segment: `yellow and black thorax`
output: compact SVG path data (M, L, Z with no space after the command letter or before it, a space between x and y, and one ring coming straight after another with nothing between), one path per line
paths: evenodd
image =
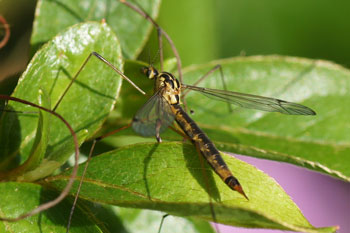
M181 86L180 82L170 73L166 72L159 72L153 67L144 67L143 72L147 75L149 79L155 79L154 86L154 93L160 91L159 95L160 95L171 105L175 105L180 104Z

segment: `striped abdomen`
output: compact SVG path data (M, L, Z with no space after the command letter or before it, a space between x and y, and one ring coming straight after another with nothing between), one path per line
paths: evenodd
M189 138L190 137L192 141L200 151L205 158L214 170L228 186L232 189L237 191L243 195L248 199L244 193L237 179L233 175L222 158L219 152L215 146L210 140L207 136L179 105L175 104L176 105L171 105L173 113L174 113L176 121Z

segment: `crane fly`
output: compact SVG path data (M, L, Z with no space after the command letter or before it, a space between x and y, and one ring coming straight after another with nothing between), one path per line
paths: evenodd
M233 190L237 191L248 199L239 182L234 176L226 164L215 145L183 109L180 104L180 98L182 90L192 90L197 91L209 97L237 105L241 107L266 111L271 112L278 112L291 115L315 115L316 113L311 109L302 105L278 99L236 92L194 86L182 84L171 73L165 72L159 72L152 66L143 68L143 73L150 79L154 80L154 94L139 110L133 119L132 126L134 131L144 136L155 136L158 142L161 142L160 134L170 126L175 120L186 135L198 149L213 169L228 186Z
M239 182L234 176L222 158L219 151L207 136L190 117L180 105L180 99L186 94L182 94L184 90L190 91L191 90L197 91L211 98L240 106L241 107L261 110L271 112L278 112L291 115L315 115L316 113L306 106L277 99L223 90L204 88L193 85L187 85L182 83L181 62L179 55L171 39L165 31L143 10L124 0L120 0L121 3L132 9L151 23L157 28L158 36L160 63L160 70L163 70L162 35L167 39L176 57L180 82L171 73L165 72L159 72L152 66L143 68L143 72L150 79L154 80L154 94L137 112L134 117L131 124L135 132L143 136L155 136L158 142L161 142L160 134L164 132L175 120L186 136L192 141L192 142L214 170L224 182L233 190L238 192L247 199L248 198ZM77 77L91 56L93 55L116 71L121 76L134 86L132 81L100 55L96 52L92 52L72 80L70 86ZM130 126L129 125L108 133L95 139L90 149L89 158L91 157L96 142ZM67 227L67 232L69 229L74 208L88 163L86 163L72 209ZM216 222L215 213L211 204L211 210L214 221ZM59 103L69 88L69 86L58 102ZM186 101L183 99L184 107ZM143 90L138 90L143 94Z

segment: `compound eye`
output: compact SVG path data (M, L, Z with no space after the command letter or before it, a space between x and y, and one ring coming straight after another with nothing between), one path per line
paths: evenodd
M153 78L154 74L153 76L153 70L152 69L148 69L147 74L148 78L151 78L149 79Z
M149 76L149 71L148 67L142 67L141 70L141 72L148 76Z

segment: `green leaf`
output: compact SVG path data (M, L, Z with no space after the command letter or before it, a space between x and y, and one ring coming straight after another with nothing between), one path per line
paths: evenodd
M126 207L154 209L180 216L191 216L206 220L212 220L208 199L210 195L218 222L235 226L267 228L312 232L335 232L335 227L320 229L314 228L304 217L298 208L290 198L274 180L252 166L225 154L224 159L241 183L250 200L248 201L238 193L231 190L224 183L205 162L205 171L208 178L205 182L200 160L194 147L190 144L172 142L159 144L155 143L138 144L115 150L93 158L90 163L81 191L80 197L84 199ZM48 185L61 189L69 178L69 172L47 178ZM210 192L205 192L207 183L210 188ZM83 169L81 165L79 172L80 176Z
M152 211L143 209L123 208L118 207L114 207L114 209L117 209L118 216L122 217L126 229L130 232L157 232L161 222L162 218L165 213L157 211ZM161 230L162 233L182 232L191 233L216 233L211 226L207 221L191 218L184 218L168 215L164 220Z
M157 232L163 214L159 212L146 210L120 208L109 206L102 206L86 201L79 201L75 210L72 221L70 232ZM54 199L59 194L47 190L36 184L8 182L9 183L0 183L0 199L7 202L0 202L0 217L15 217L36 207L42 203ZM53 208L43 212L39 215L32 216L24 220L12 223L8 222L0 222L0 232L41 232L66 232L66 227L68 219L69 211L72 205L72 198L68 198ZM168 232L213 233L212 229L209 223L203 221L192 219L186 219L170 216L164 221L162 233Z
M67 141L62 144L46 158L45 157L39 166L34 169L27 172L20 176L15 180L20 181L27 181L25 182L35 181L45 177L51 174L57 169L61 167L68 159L72 154L72 150L73 152L75 148L74 142L72 140L68 140L70 141ZM80 131L77 135L78 140L78 144L81 145L84 141L86 138L88 132L86 131Z
M39 110L39 119L33 146L27 160L21 165L9 171L4 173L0 173L0 179L15 180L19 176L26 172L33 170L38 167L44 158L48 142L49 130L50 114L47 112ZM50 101L47 95L41 90L39 90L39 100L40 106L50 109ZM11 112L4 114L12 114Z
M15 110L11 106L5 107L9 112L2 112L0 120L0 171L8 171L18 166L18 162L16 157L18 148L20 144L21 140L19 132L20 131L18 118L15 112L10 112Z
M63 32L45 45L34 57L23 74L13 94L13 96L37 103L38 89L43 89L50 97L53 106L55 106L59 99L63 94L72 79L92 51L98 51L108 60L122 70L121 52L117 38L109 27L102 23L84 23L72 27ZM76 133L87 130L89 138L99 128L113 107L121 85L121 78L109 67L96 58L92 56L56 110L72 126ZM50 125L50 132L48 148L45 158L56 157L55 161L65 162L68 152L60 153L60 150L64 150L66 145L72 142L72 137L66 126L56 118L52 118ZM18 114L17 129L13 134L14 139L22 138L19 150L22 162L26 159L32 147L36 129L35 120L38 116L32 115ZM33 108L15 103L10 103L10 107L17 111L37 111ZM71 155L75 151L71 147Z
M83 204L86 208L90 208L90 212L93 212L98 219L103 219L103 224L105 228L104 232L157 232L161 222L162 218L165 214L165 213L143 209L124 208L108 205L99 205L95 203L80 200L78 203ZM167 216L164 220L161 232L164 233L176 232L197 233L214 233L213 229L210 224L206 221L190 218L184 218L173 216Z
M50 124L50 119L51 115L48 112L40 110L39 113L39 120L38 127L36 131L36 135L34 140L34 144L32 148L29 156L26 162L23 164L25 168L24 171L29 171L35 169L41 163L44 158L48 143L48 139L50 131L49 122ZM40 106L50 109L51 108L50 103L50 99L47 95L43 90L39 90L39 100Z
M157 232L159 228L162 218L165 214L165 213L143 209L123 208L118 207L114 207L119 217L123 218L124 225L129 232ZM216 233L211 226L207 221L191 218L184 218L168 215L164 220L161 230L162 233L182 232L191 233Z
M78 1L64 0L49 1L47 0L39 0L37 6L31 42L32 45L37 46L49 40L58 33L68 27L78 23L89 21L100 21L104 18L118 36L123 49L124 55L128 58L135 58L139 54L149 35L152 27L147 21L135 12L116 0L110 1L82 0ZM152 18L156 18L160 4L160 0L153 0L149 1L140 1L142 8L151 15ZM49 24L46 22L54 22Z
M52 191L45 190L40 186L36 184L8 182L9 183L0 183L0 200L7 200L0 202L0 217L16 217L37 207L38 205L53 199L59 194ZM66 227L72 202L66 199L56 206L48 210L20 221L14 222L6 222L0 221L0 232L53 232L57 233L62 232L66 232ZM97 221L92 212L85 212L85 210L77 207L73 216L73 223L69 232L75 233L88 232L101 232L101 229L96 225L95 221Z
M241 57L216 61L203 65L190 67L184 70L184 79L186 84L192 84L216 64L222 64L227 86L229 90L277 98L306 105L317 112L317 116L293 116L240 108L234 108L233 112L229 113L227 103L211 100L198 93L190 92L187 99L189 108L196 112L192 117L216 144L221 150L291 163L325 173L350 182L350 136L348 132L350 125L348 118L350 111L347 106L350 100L350 74L349 70L329 62L289 57L269 56L260 56L256 57ZM197 86L224 89L218 71Z

